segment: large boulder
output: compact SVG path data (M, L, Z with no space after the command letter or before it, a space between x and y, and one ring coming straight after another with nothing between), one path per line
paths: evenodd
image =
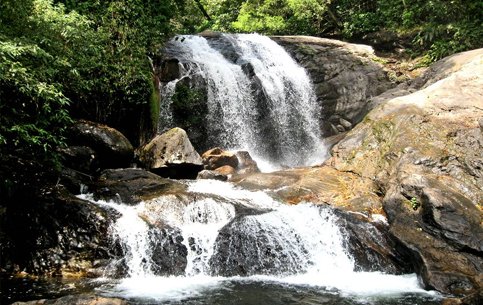
M483 289L483 265L481 243L483 237L481 203L483 199L483 136L478 122L483 115L483 48L455 55L445 59L430 68L426 74L412 83L412 88L423 88L413 93L383 101L332 150L333 156L328 162L341 172L350 172L374 182L382 199L383 207L388 217L390 232L411 251L416 268L427 287L448 293L467 294Z
M184 190L185 186L175 181L161 177L148 171L141 169L127 168L129 169L114 169L104 170L97 181L89 185L89 191L94 192L95 199L114 200L127 204L136 204L142 201L157 197L163 194L174 193Z
M389 74L381 63L383 60L374 55L374 50L369 46L349 43L331 39L302 36L275 36L271 38L284 47L297 61L302 66L307 70L314 85L316 95L318 102L321 106L320 120L323 127L323 132L325 136L336 134L349 130L359 122L372 108L371 99L396 86L395 82L391 81Z
M203 166L203 161L192 145L185 131L180 128L174 128L162 134L157 136L148 143L137 150L138 157L143 166L162 176L173 178L196 178L198 172L202 170Z
M239 151L233 152L224 150L218 147L209 150L202 154L203 163L206 170L205 172L197 178L204 179L211 179L226 180L236 174L241 175L256 173L260 172L256 162L252 158L248 151Z
M230 166L234 168L237 168L239 162L237 157L235 153L228 151L226 151L218 147L209 150L202 154L203 163L206 169L213 170L226 165Z
M134 156L134 148L126 137L121 133L115 129L102 124L92 122L83 120L80 120L71 128L68 137L68 142L73 146L77 146L88 147L94 150L99 160L99 166L102 168L118 168L130 166Z

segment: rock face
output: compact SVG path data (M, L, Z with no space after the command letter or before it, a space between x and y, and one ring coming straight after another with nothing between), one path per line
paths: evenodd
M54 189L44 190L44 194L24 194L25 198L18 198L14 205L7 206L2 225L3 232L8 236L8 242L2 244L1 270L12 273L23 271L30 274L63 276L74 275L100 275L103 270L95 270L99 267L104 267L111 255L110 240L106 238L109 225L116 215L102 209L88 202L77 198L70 194L62 186Z
M163 176L174 178L196 178L197 173L202 170L202 159L193 147L185 131L180 128L174 128L164 133L157 136L148 143L137 150L140 162L147 168Z
M445 292L466 294L483 288L482 275L483 267L481 241L483 236L481 204L483 200L483 137L478 121L483 115L483 49L457 54L436 64L422 77L411 84L410 88L423 88L411 94L386 101L376 108L333 149L333 157L330 161L336 169L372 179L378 187L384 210L387 214L391 233L412 251L417 270L427 287Z
M413 266L406 266L416 271L427 288L449 293L468 295L483 289L483 254L481 244L483 239L482 216L483 188L483 134L480 124L483 113L483 48L451 56L433 65L423 76L373 99L371 107L376 107L332 149L332 157L320 167L287 170L268 174L258 174L236 177L235 182L245 187L253 189L271 189L274 196L295 203L305 200L330 204L344 210L360 212L368 216L382 213L387 215L388 227L383 231L388 238L389 247L381 247L369 239L355 240L347 247L357 256L363 251L376 262L386 257L404 257ZM361 232L357 224L351 224L348 231ZM385 252L391 248L397 250L398 254ZM376 254L373 249L383 249Z
M104 125L83 120L79 120L72 128L68 137L69 139L69 143L73 146L81 146L88 147L94 150L99 160L99 164L101 168L117 168L130 166L134 156L134 151L133 147L127 138L121 133L115 129Z
M317 99L322 108L320 118L324 135L329 136L349 130L358 123L371 108L370 100L396 85L390 80L380 61L374 54L374 50L370 46L346 43L341 41L321 38L298 36L276 36L271 38L284 47L308 72L314 85Z

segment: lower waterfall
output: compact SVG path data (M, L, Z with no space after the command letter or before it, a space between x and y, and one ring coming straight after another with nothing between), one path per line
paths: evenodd
M356 272L354 260L344 247L346 237L339 227L336 214L329 208L306 203L293 206L278 202L262 191L253 192L237 188L230 183L210 180L187 182L188 189L184 194L166 195L132 206L114 202L96 201L89 195L79 195L98 205L117 211L120 216L111 228L111 238L121 246L123 254L120 260L113 260L114 265L122 263L126 270L125 275L100 289L107 295L133 299L144 305L144 300L154 300L158 302L200 304L230 304L224 297L219 301L205 299L235 289L252 289L254 285L267 285L275 289L301 289L359 301L364 304L371 298L402 296L406 294L434 298L436 294L423 290L415 274L403 275L393 275L380 272ZM179 271L163 269L163 261L178 262ZM166 250L160 254L156 254L161 246ZM179 259L167 256L181 256ZM160 234L167 230L170 234Z

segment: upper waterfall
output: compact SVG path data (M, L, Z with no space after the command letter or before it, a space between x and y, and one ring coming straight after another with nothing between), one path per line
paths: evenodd
M318 118L321 110L316 100L312 84L305 70L297 64L283 48L269 38L256 34L243 34L233 35L223 34L214 38L207 39L200 36L179 36L166 44L165 53L169 57L177 59L179 67L179 77L162 85L162 119L160 126L161 131L177 123L173 115L172 98L180 83L192 90L204 91L206 98L206 111L203 115L203 120L206 130L205 144L209 146L219 146L230 149L240 149L247 150L255 156L278 166L300 166L322 161L326 155L326 150L321 140L320 128Z

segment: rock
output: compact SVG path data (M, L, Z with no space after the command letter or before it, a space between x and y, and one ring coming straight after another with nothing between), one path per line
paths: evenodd
M227 165L225 165L220 167L219 167L214 170L216 172L219 174L227 176L232 175L236 172L236 169L231 166Z
M132 162L134 155L134 150L128 139L121 133L115 129L102 124L81 120L80 120L71 128L68 137L69 143L74 146L87 146L94 150L99 159L99 166L102 168L113 168L128 167Z
M401 245L397 239L392 236L387 225L380 222L369 222L369 218L362 216L364 214L350 212L348 213L337 210L335 212L338 217L337 222L346 238L344 241L344 246L353 258L356 266L356 271L365 271L369 272L380 271L391 274L401 274L413 272L413 267L409 262L410 252Z
M320 166L322 167L304 168L297 168L269 173L258 173L246 175L236 175L230 180L234 183L248 189L255 190L265 190L270 192L272 196L291 204L296 204L304 201L308 201L318 204L328 204L336 206L342 209L370 214L382 210L382 205L381 200L377 194L375 183L369 179L362 179L358 176L351 173L338 171L328 166Z
M285 240L283 236L276 236L279 238L274 238L268 233L262 230L257 218L240 216L234 219L220 230L216 242L214 253L209 262L212 275L217 276L247 276L259 274L281 275L300 270L295 270L303 268L298 264L294 263L294 257L285 254L282 250L284 245L280 242ZM251 234L247 232L246 228L251 228Z
M95 152L92 148L85 146L69 146L59 150L63 158L62 163L65 167L79 171L85 173L94 173L99 169L98 163L98 159Z
M94 192L95 198L107 200L116 200L126 204L136 204L141 201L157 197L164 194L174 193L185 189L185 186L179 183L159 176L155 174L142 169L110 169L102 172L98 180L90 185L90 191Z
M481 244L483 230L480 225L482 212L467 199L448 187L433 179L415 174L399 173L400 185L391 187L386 194L384 208L387 214L392 234L410 248L415 260L422 262L417 265L417 269L428 288L459 294L467 294L478 290L483 283L481 275L483 271ZM417 202L416 208L412 206L411 200Z
M379 59L375 56L374 51L370 46L348 43L336 40L303 36L275 36L271 38L284 47L308 72L314 85L317 99L321 107L320 120L323 126L324 135L328 136L349 130L355 124L361 121L364 116L372 109L371 99L396 86L389 78L387 72ZM333 125L340 128L332 128L328 123L330 117L335 115L342 117L345 122L338 122Z
M169 122L163 122L164 117L160 117L160 126L165 126L170 127L174 125L183 128L189 135L190 141L197 150L203 151L211 147L206 142L209 137L214 136L209 128L206 116L208 112L208 106L206 102L208 98L208 89L207 82L202 75L196 74L182 77L175 85L174 92L169 109L164 110L167 112L171 110L171 114L167 113L162 115L171 117ZM185 63L185 70L192 70L190 63Z
M397 93L395 98L386 95L379 106L373 109L364 120L347 134L332 150L333 157L325 163L342 172L349 172L374 182L373 192L383 197L383 207L388 217L390 232L410 253L415 268L427 288L455 294L470 294L483 288L483 277L481 211L483 176L483 138L478 121L483 115L482 101L483 97L483 49L463 53L444 59L433 66L420 78L412 82L406 95Z
M257 164L255 160L254 161L248 151L237 151L235 154L238 160L238 164L237 173L240 174L245 174L256 173L260 172L260 171Z
M239 161L235 153L223 150L218 147L211 149L202 154L203 163L205 167L205 169L212 170L219 168L226 165L230 166L236 169L238 166Z
M75 276L100 276L105 265L97 265L98 261L107 261L112 255L110 241L107 237L109 225L116 219L117 214L103 209L87 201L77 198L69 193L61 186L51 189L44 189L41 194L26 194L21 198L17 197L15 204L8 206L2 222L2 228L8 239L8 243L2 245L2 259L0 268L4 271L11 273L22 271L34 275Z
M223 181L227 181L228 178L227 175L225 175L216 171L210 170L202 170L202 171L198 173L197 179L210 179Z
M185 131L180 128L174 128L164 133L157 136L147 144L139 148L137 152L140 162L147 168L162 176L174 178L196 178L197 174L202 168L203 161L191 144Z
M183 242L183 238L179 229L175 229L164 225L164 228L151 231L153 236L150 240L152 241L152 260L154 264L153 269L154 274L161 276L183 276L187 265L187 249Z
M23 302L16 302L11 305L128 305L129 303L124 300L116 298L109 298L88 294L82 294L80 295L71 295L62 297L55 299L45 299L33 301Z
M339 121L340 125L344 127L345 130L349 130L352 129L352 123L342 118L340 118Z
M179 59L174 58L164 60L161 64L160 71L159 75L163 77L159 80L162 82L169 82L173 80L177 79L181 76Z

